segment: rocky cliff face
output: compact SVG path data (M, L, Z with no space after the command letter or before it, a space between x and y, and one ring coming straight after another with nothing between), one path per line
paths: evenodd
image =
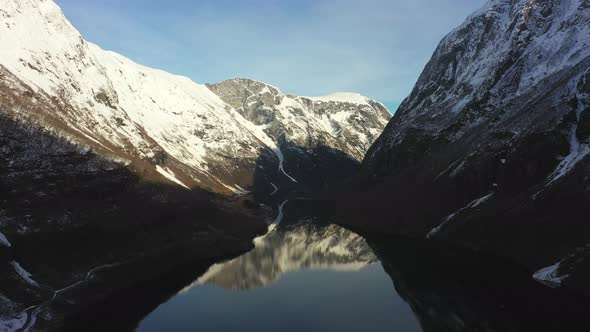
M386 196L389 202L397 202L395 210L383 212L387 221L375 223L401 233L444 240L489 250L518 260L534 270L557 262L584 249L590 238L590 226L587 222L587 205L590 200L590 139L588 127L590 110L590 0L492 0L442 40L409 97L404 101L382 135L370 149L363 163L363 174L376 196Z

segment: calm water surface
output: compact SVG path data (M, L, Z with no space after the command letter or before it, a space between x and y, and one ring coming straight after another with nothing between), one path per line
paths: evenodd
M276 229L266 236L256 239L254 250L236 259L212 266L208 272L167 302L163 304L139 324L138 331L298 331L421 331L420 324L409 306L396 292L391 278L385 271L370 247L362 237L337 226L318 226L308 222Z
M284 214L280 213L268 234L255 240L255 249L235 259L213 265L202 275L159 306L135 325L140 332L171 331L456 331L589 331L590 327L586 318L590 313L590 299L548 287L533 280L529 271L500 259L460 249L451 249L431 241L405 239L374 235L366 239L348 230L335 225L320 225L305 217L281 223Z

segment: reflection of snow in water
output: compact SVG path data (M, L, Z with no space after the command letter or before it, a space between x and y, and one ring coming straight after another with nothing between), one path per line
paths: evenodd
M284 207L288 201L289 200L286 200L278 206L278 214L274 221L268 225L267 233L261 236L255 238L253 241L255 245L258 243L265 237L274 231L275 231L278 226L282 221L284 217L284 215L283 211Z
M284 217L283 209L286 204L288 201L289 200L285 200L284 202L279 205L278 210L278 214L276 218L269 226L269 232L270 232L276 228L282 221Z
M258 238L255 249L235 259L214 265L191 285L180 291L185 293L195 286L205 284L232 290L243 290L264 287L277 281L285 274L305 270L327 270L343 272L359 271L371 264L379 262L364 238L346 229L335 225L321 226L308 222L302 222L295 225L289 225L279 228L263 237Z

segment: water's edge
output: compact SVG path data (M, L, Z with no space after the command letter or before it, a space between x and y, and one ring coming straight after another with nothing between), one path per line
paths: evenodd
M218 262L229 260L248 252L253 246L243 246L241 249L236 248L228 250L224 253L204 255L197 253L176 252L186 257L179 259L175 259L178 263L173 265L166 271L151 278L114 291L102 300L80 309L77 313L67 317L62 326L56 327L60 331L86 331L90 332L97 331L127 332L135 330L140 321L161 304L178 293L184 287L194 281L196 277L206 272L209 267ZM161 263L172 257L141 263L143 265ZM124 278L125 270L119 270L113 277L119 276ZM126 269L134 269L131 265Z

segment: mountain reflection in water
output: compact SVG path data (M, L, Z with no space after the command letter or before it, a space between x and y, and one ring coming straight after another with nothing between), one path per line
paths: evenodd
M287 273L308 270L358 271L367 266L379 262L364 238L346 229L335 225L321 226L307 222L278 228L255 240L255 248L250 252L235 259L214 265L202 276L197 280L196 284L214 285L229 290L246 290L265 286L275 282ZM182 291L188 291L194 284Z
M309 222L303 222L292 225L280 225L255 241L256 248L238 258L211 266L208 271L150 314L139 325L136 331L192 331L196 330L213 331L379 331L385 328L401 331L420 331L419 322L403 299L398 296L390 279L365 239L350 231L335 225L319 225Z

